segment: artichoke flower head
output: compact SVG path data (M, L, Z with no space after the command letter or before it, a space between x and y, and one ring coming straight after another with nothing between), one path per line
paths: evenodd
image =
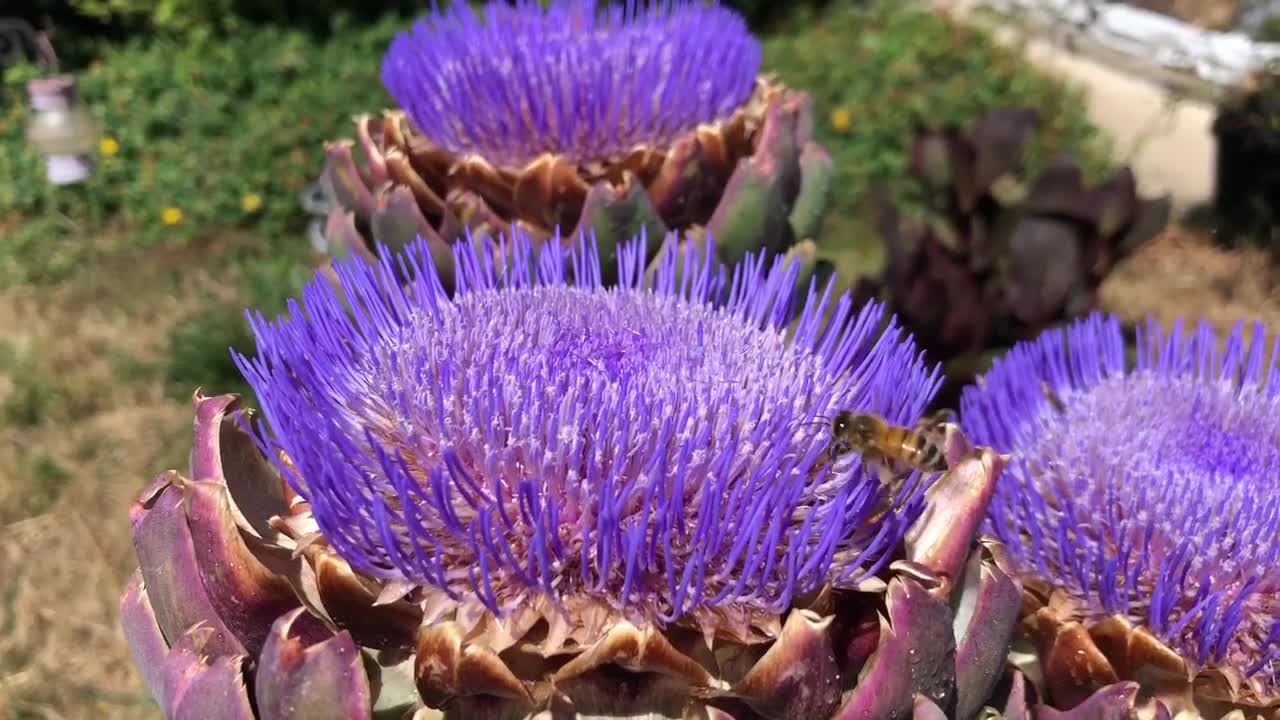
M597 5L596 0L554 0L550 2L490 2L477 11L467 2L432 11L392 41L383 59L382 81L399 108L356 118L356 139L327 143L324 178L333 205L325 233L333 255L355 252L374 263L378 242L399 248L422 236L429 240L445 290L453 291L449 246L460 239L505 233L515 226L535 241L593 233L604 257L605 282L612 284L616 246L642 231L657 239L676 229L697 245L713 234L723 261L733 263L762 248L802 255L807 272L818 266L812 242L824 211L831 167L830 156L814 142L811 98L760 74L761 48L741 17L730 9L696 0ZM646 262L653 260L661 246L655 243Z
M146 489L133 514L140 569L124 596L125 631L154 693L173 717L535 717L773 718L908 717L916 706L974 718L1001 673L1021 595L997 542L976 535L1004 459L988 449L970 447L953 424L942 435L950 469L926 474L869 465L856 455L829 458L825 418L844 408L869 410L904 426L917 420L941 379L893 324L881 333L882 308L810 289L804 307L791 306L799 263L763 255L729 269L715 260L715 248L660 251L657 273L646 275L644 240L619 248L614 287L604 287L598 245L543 243L516 232L497 249L490 240L455 245L457 291L445 293L424 239L373 264L349 259L334 265L341 289L320 278L279 321L252 317L259 354L237 359L262 404L263 424L228 397L198 397L191 480L170 471Z
M1241 718L1280 717L1280 473L1280 343L1265 351L1263 327L1254 326L1251 343L1244 340L1242 324L1223 342L1206 323L1187 334L1180 324L1167 334L1153 323L1139 330L1136 361L1127 363L1125 338L1117 318L1096 314L1015 348L962 396L962 423L975 439L1017 456L1006 469L990 508L989 529L1005 543L1022 577L1026 594L1022 630L1028 642L1028 674L1060 709L1088 702L1119 712L1169 713L1162 716L1220 718L1237 709Z

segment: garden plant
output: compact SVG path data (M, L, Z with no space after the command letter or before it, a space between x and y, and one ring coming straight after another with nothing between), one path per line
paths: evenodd
M19 717L321 718L1023 719L1280 718L1280 606L1276 605L1280 501L1274 479L1280 348L1261 324L1127 327L1098 308L1102 284L1170 221L1168 204L1139 196L1133 170L1113 163L1082 110L1081 97L981 31L916 4L608 3L578 0L387 5L387 15L329 0L305 14L293 0L254 4L231 0L36 0L66 22L57 38L104 133L89 181L56 190L41 183L40 158L23 145L24 85L39 69L7 68L0 129L0 184L0 412L0 495L0 700ZM304 229L320 206L325 247L310 246ZM962 373L941 362L966 354L995 360ZM87 27L111 37L72 44Z

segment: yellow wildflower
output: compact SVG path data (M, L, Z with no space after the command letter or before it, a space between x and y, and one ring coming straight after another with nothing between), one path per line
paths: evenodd
M852 122L852 114L848 109L841 107L833 110L830 115L830 122L833 128L838 132L844 133L850 129Z
M106 136L100 139L99 146L100 154L106 157L110 157L114 156L119 152L120 146L118 142L114 137Z
M262 205L262 197L256 193L248 193L242 196L241 203L242 210L247 213L252 213L257 211Z
M837 108L831 111L831 127L835 128L837 132L849 132L849 128L854 124L854 114L850 113L849 109L843 108Z
M176 225L182 221L183 217L183 211L179 208L170 206L164 208L160 215L161 222L165 225L170 226Z

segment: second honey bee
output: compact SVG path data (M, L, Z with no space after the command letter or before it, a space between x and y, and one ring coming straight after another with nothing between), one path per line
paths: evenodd
M952 413L945 411L928 416L913 428L894 425L878 415L868 412L846 411L838 412L831 421L832 453L837 456L856 451L869 460L891 462L928 472L941 472L947 470L947 459L937 437L942 424L950 420Z

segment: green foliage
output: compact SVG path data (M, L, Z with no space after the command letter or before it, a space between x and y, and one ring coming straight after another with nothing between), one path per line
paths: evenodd
M21 512L27 516L35 516L49 511L65 489L73 481L73 476L53 458L38 452L29 454L25 451L19 454L28 462L27 471L31 480L23 495Z
M161 29L180 29L198 26L209 27L232 15L236 0L70 0L69 4L76 13L101 21Z
M53 190L44 181L41 159L23 143L26 95L21 83L31 75L30 67L8 71L0 116L0 176L14 180L0 185L0 217L65 215L74 223L92 223L96 218L123 217L141 242L182 240L214 227L251 226L262 235L304 244L298 195L320 173L323 140L348 132L352 112L382 108L388 101L378 79L381 53L403 21L390 17L365 27L337 27L328 39L321 42L303 33L268 26L239 34L224 41L162 38L132 42L111 50L80 75L82 99L104 127L104 142L95 177L83 186Z
M170 336L172 351L166 371L166 381L175 400L190 396L193 387L201 387L208 394L235 392L250 397L250 392L231 357L232 350L252 356L254 348L254 340L243 312L227 305L214 305L196 313L175 327Z
M306 250L298 195L322 170L322 141L351 134L350 115L390 104L379 82L380 58L389 40L408 18L390 15L372 24L336 19L324 37L271 25L252 25L221 39L207 26L193 22L184 37L163 33L104 49L99 60L80 73L84 103L101 120L107 140L93 180L81 186L53 190L44 181L41 161L22 140L27 103L22 83L33 73L28 67L8 71L0 98L0 176L15 179L0 186L0 282L58 282L97 260L84 241L109 221L129 228L122 236L140 248L181 246L194 238L237 227L261 239L261 257L299 261ZM791 18L765 36L765 68L815 96L819 138L831 151L837 165L827 232L864 248L879 246L869 235L861 202L880 184L904 198L911 195L907 152L915 126L968 122L996 106L1036 106L1046 123L1031 152L1042 159L1061 149L1084 149L1086 168L1099 166L1093 128L1085 121L1079 96L1027 66L1016 49L1000 48L982 31L955 27L940 16L887 0L832 3L821 14L800 5ZM155 6L135 0L75 0L86 13L93 2L113 12ZM208 2L212 8L240 0L171 0L176 3ZM846 113L848 128L832 126L836 112ZM735 0L745 12L755 0Z
M1280 170L1277 165L1280 155L1280 62L1272 61L1258 74L1256 87L1230 93L1219 102L1212 128L1216 146L1214 199L1210 206L1200 210L1200 220L1210 228L1215 242L1226 247L1255 246L1265 248L1274 263L1280 264Z
M214 304L201 309L175 327L170 336L171 353L166 371L166 379L174 398L180 400L189 398L192 388L201 386L207 394L239 393L253 406L258 406L256 398L232 359L232 350L250 357L255 353L255 341L241 306ZM237 296L247 305L271 319L285 310L284 298L300 296L302 286L311 276L301 264L288 257L265 258L249 256L229 272L242 278Z
M766 31L773 25L795 11L798 6L802 4L812 9L824 8L833 5L838 1L844 4L855 3L860 0L799 0L795 2L778 2L778 0L722 0L723 4L732 8L743 15L750 25L758 31Z
M819 14L801 10L765 42L765 65L789 85L809 91L815 99L818 139L831 151L835 165L832 214L840 221L858 217L869 192L881 187L893 197L910 202L916 188L908 173L910 144L916 127L965 126L992 109L1008 106L1032 106L1041 113L1042 125L1029 151L1034 166L1063 151L1076 151L1090 172L1102 170L1099 138L1085 115L1081 95L1030 67L1015 48L1000 47L985 31L955 25L941 15L893 0L876 0L857 6L833 4L828 12Z
M422 0L384 0L376 4L353 0L36 0L29 19L48 15L59 28L68 24L78 29L89 29L126 36L132 34L227 35L244 31L253 26L268 23L309 30L324 30L309 26L341 14L367 18L390 12L420 14L428 10L431 4ZM791 11L792 5L771 0L722 0L725 4L741 13L757 28L765 28ZM832 0L800 0L814 7L830 4Z
M1254 34L1254 39L1263 42L1275 42L1280 41L1280 14L1275 14L1267 17L1262 21Z
M21 379L0 404L0 429L7 425L24 428L39 425L66 399L66 390L57 383L56 378L43 368L35 356L21 350L15 345L0 339L0 372Z
M62 401L63 390L49 378L36 373L25 378L25 380L6 401L3 406L3 420L16 426L27 427L38 425L44 420L50 409Z
M70 28L78 36L88 31L118 40L133 36L154 36L160 34L178 36L229 36L266 23L324 34L332 18L340 16L369 19L391 12L422 13L430 5L419 0L383 0L377 4L358 0L29 0L32 6L19 14L34 23L47 16L58 30ZM68 38L74 43L82 37Z

